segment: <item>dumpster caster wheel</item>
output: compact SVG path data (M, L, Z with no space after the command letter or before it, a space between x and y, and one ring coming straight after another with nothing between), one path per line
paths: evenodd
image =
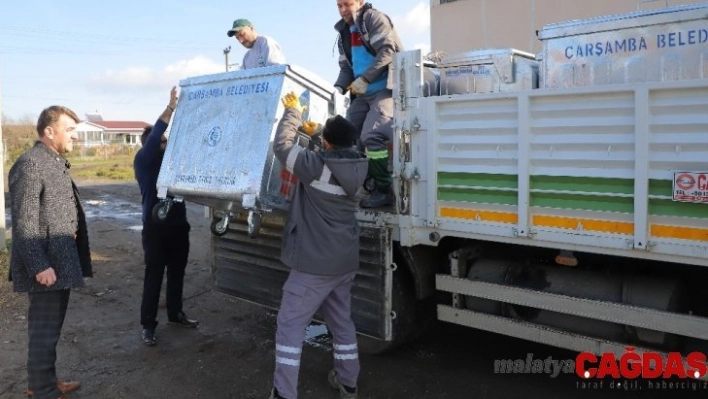
M211 224L211 232L216 236L221 236L225 235L228 230L228 226L231 218L227 215L220 219L214 219Z
M259 231L261 226L262 218L262 213L253 211L249 211L248 218L248 236L251 238L255 238Z
M169 212L173 204L173 202L169 200L163 200L156 204L155 205L152 210L152 217L153 221L158 222L162 222L166 219Z

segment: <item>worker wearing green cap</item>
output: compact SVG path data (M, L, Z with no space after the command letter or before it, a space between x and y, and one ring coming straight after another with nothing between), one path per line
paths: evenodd
M235 36L237 41L246 48L248 49L244 57L241 65L241 69L249 69L281 64L286 63L285 58L279 45L274 39L263 35L258 35L252 23L246 19L238 19L233 22L233 27L226 33L230 37Z

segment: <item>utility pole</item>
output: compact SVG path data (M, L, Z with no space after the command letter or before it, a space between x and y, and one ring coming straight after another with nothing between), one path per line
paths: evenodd
M7 251L7 239L5 219L5 201L4 188L3 191L3 195L0 196L0 234L2 234L0 237L3 241L0 243L0 251ZM0 187L5 187L5 175L4 171L5 161L6 160L4 155L6 151L2 134L2 123L4 122L2 119L2 100L1 79L0 82L0 142L3 147L1 152L0 152L2 160L2 172L0 175Z
M226 47L223 51L225 58L225 69L227 73L229 70L229 55L231 48L231 46Z

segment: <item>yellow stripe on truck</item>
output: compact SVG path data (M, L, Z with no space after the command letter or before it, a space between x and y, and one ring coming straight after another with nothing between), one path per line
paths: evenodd
M555 216L537 215L533 217L533 225L537 227L548 227L587 231L606 232L617 234L630 235L634 235L634 224L630 222L624 222L601 220L557 217ZM650 227L650 236L657 238L681 239L695 241L701 241L708 242L708 229L678 226L652 224Z
M653 224L651 227L651 236L654 237L691 240L708 242L708 229L687 227Z
M571 230L586 231L628 235L634 235L634 224L630 222L565 217L546 215L533 215L532 220L533 227L540 227L557 228ZM440 207L440 217L470 220L484 222L492 222L510 224L518 224L518 217L517 213ZM650 228L650 237L678 239L708 242L708 229L678 226L653 224Z
M460 219L467 219L476 221L493 222L510 224L514 224L518 223L518 216L516 213L468 209L450 208L440 207L440 216L444 217Z
M585 231L603 232L617 234L630 235L634 235L634 223L628 222L576 218L541 215L534 215L532 218L532 224L536 227L546 227Z

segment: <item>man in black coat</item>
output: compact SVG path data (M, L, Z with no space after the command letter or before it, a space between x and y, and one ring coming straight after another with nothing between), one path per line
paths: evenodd
M183 290L185 271L188 262L190 226L187 219L185 202L175 202L163 221L152 220L152 210L159 202L156 186L167 142L165 133L178 101L177 90L174 86L170 93L170 101L154 125L146 128L141 138L142 148L135 154L134 165L135 175L141 191L143 212L142 217L143 225L142 236L145 264L145 271L141 309L142 340L145 345L154 346L157 342L156 334L158 307L163 277L167 274L166 291L166 304L169 323L189 328L196 328L200 322L188 318L183 310Z
M27 364L29 395L38 399L63 397L64 393L79 389L80 383L76 381L63 382L57 379L55 367L57 345L68 306L70 290L84 286L84 277L92 277L92 270L86 223L77 188L69 174L69 164L61 154L72 151L79 119L73 111L63 106L52 106L42 111L38 119L37 128L39 139L32 148L19 157L9 172L9 186L11 202L12 234L12 246L10 276L15 292L27 292L29 297L28 326L28 357Z

